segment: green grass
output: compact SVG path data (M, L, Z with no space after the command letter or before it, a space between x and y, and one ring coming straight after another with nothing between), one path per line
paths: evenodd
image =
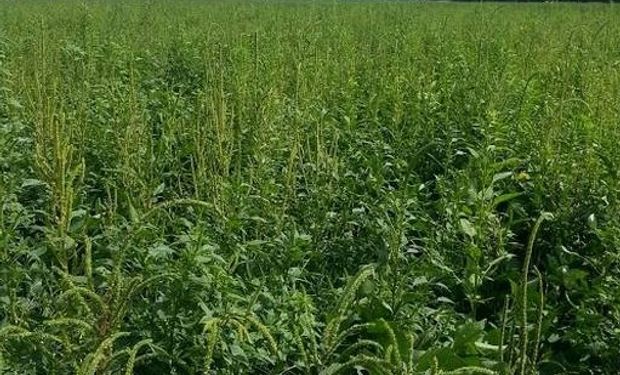
M292 2L38 1L0 2L0 374L355 374L537 374L617 374L620 363L620 10L615 5Z

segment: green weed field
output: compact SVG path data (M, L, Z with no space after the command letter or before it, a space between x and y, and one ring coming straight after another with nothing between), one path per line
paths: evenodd
M77 1L0 1L0 374L100 375L105 374L619 374L620 364L620 8L607 4L475 4L376 2Z

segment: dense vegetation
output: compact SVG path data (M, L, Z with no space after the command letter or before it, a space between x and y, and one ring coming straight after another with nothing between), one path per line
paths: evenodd
M619 373L620 356L620 11L613 5L404 4L168 2L64 2L0 2L0 374L8 374L512 374Z

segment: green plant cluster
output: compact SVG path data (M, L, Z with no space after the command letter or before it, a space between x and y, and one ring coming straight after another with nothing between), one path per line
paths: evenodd
M394 374L618 374L620 362L620 10L613 5L294 2L138 1L28 1L0 1L0 374Z

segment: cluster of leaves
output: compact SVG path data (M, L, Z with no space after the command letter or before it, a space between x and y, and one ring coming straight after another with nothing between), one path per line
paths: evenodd
M620 100L620 13L614 6L542 4L529 7L484 4L328 3L231 4L227 2L106 2L65 0L51 4L35 1L0 4L0 374L411 374L614 374L620 366L620 200L620 153L617 149Z

